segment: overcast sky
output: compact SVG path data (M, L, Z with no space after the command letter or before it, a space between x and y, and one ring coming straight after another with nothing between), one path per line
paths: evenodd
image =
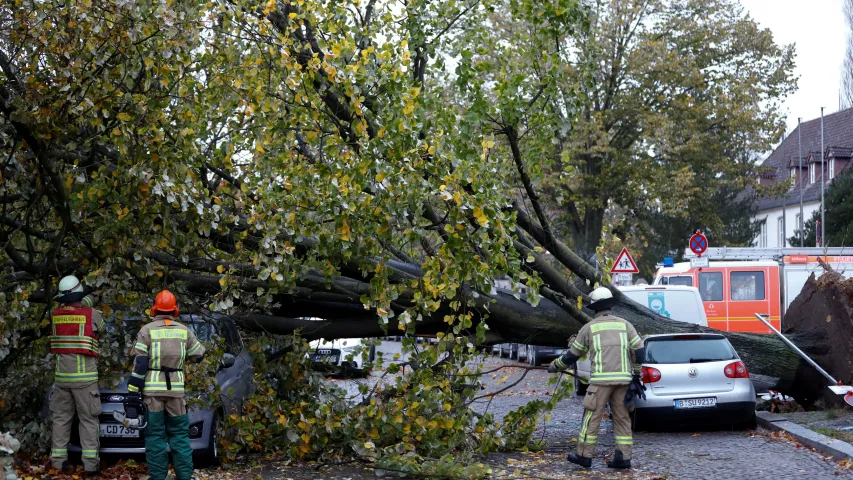
M838 111L841 68L844 55L847 29L842 10L842 0L739 0L751 16L762 26L771 30L777 43L796 45L796 74L799 78L797 92L786 99L788 134L797 126L797 117L802 117L803 121L820 117L820 107L825 107L825 114Z

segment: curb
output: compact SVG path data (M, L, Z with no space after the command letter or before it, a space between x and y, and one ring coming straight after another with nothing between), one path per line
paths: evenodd
M845 442L831 438L813 431L807 428L789 421L782 415L763 411L756 413L758 425L766 429L777 431L782 431L797 439L802 444L809 446L822 453L833 457L839 460L853 459L853 446Z

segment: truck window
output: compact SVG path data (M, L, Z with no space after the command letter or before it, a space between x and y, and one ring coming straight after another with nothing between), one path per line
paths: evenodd
M758 271L754 272L730 272L731 300L736 301L765 300L765 277L764 272Z
M723 301L723 279L722 272L699 272L699 289L703 301Z
M669 281L668 285L685 286L693 286L693 280L692 276L668 276Z

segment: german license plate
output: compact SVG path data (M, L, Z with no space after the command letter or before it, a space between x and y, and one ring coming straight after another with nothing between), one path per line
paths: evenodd
M100 424L100 437L105 437L137 438L139 437L139 430L128 428L119 424Z
M717 399L714 397L710 397L706 398L699 398L687 399L675 400L675 409L681 409L706 408L715 407Z

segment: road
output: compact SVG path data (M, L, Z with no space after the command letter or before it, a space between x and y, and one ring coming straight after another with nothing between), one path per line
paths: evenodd
M755 432L735 431L702 431L655 433L639 432L634 433L634 470L629 473L616 473L605 467L605 460L612 452L614 445L611 420L603 420L592 472L584 473L565 460L565 454L574 449L582 414L581 399L573 394L571 399L562 402L546 423L543 419L536 435L546 441L545 452L536 453L493 454L485 461L495 467L496 478L656 478L679 479L735 479L757 477L780 479L853 478L853 473L839 468L837 463L789 442L778 440L761 430ZM482 412L487 409L498 418L534 399L547 399L554 387L546 385L550 375L543 371L533 371L515 388L495 396L491 402L480 402L473 407ZM261 476L269 480L331 478L376 478L360 468L344 467L318 471L295 467L268 466ZM484 370L507 365L500 375L485 374L481 379L486 387L486 392L499 390L520 377L525 370L510 367L518 364L510 360L486 356ZM399 342L383 342L381 349L389 356L400 351ZM499 379L508 374L510 379L498 385ZM346 382L338 382L341 386L355 388Z

